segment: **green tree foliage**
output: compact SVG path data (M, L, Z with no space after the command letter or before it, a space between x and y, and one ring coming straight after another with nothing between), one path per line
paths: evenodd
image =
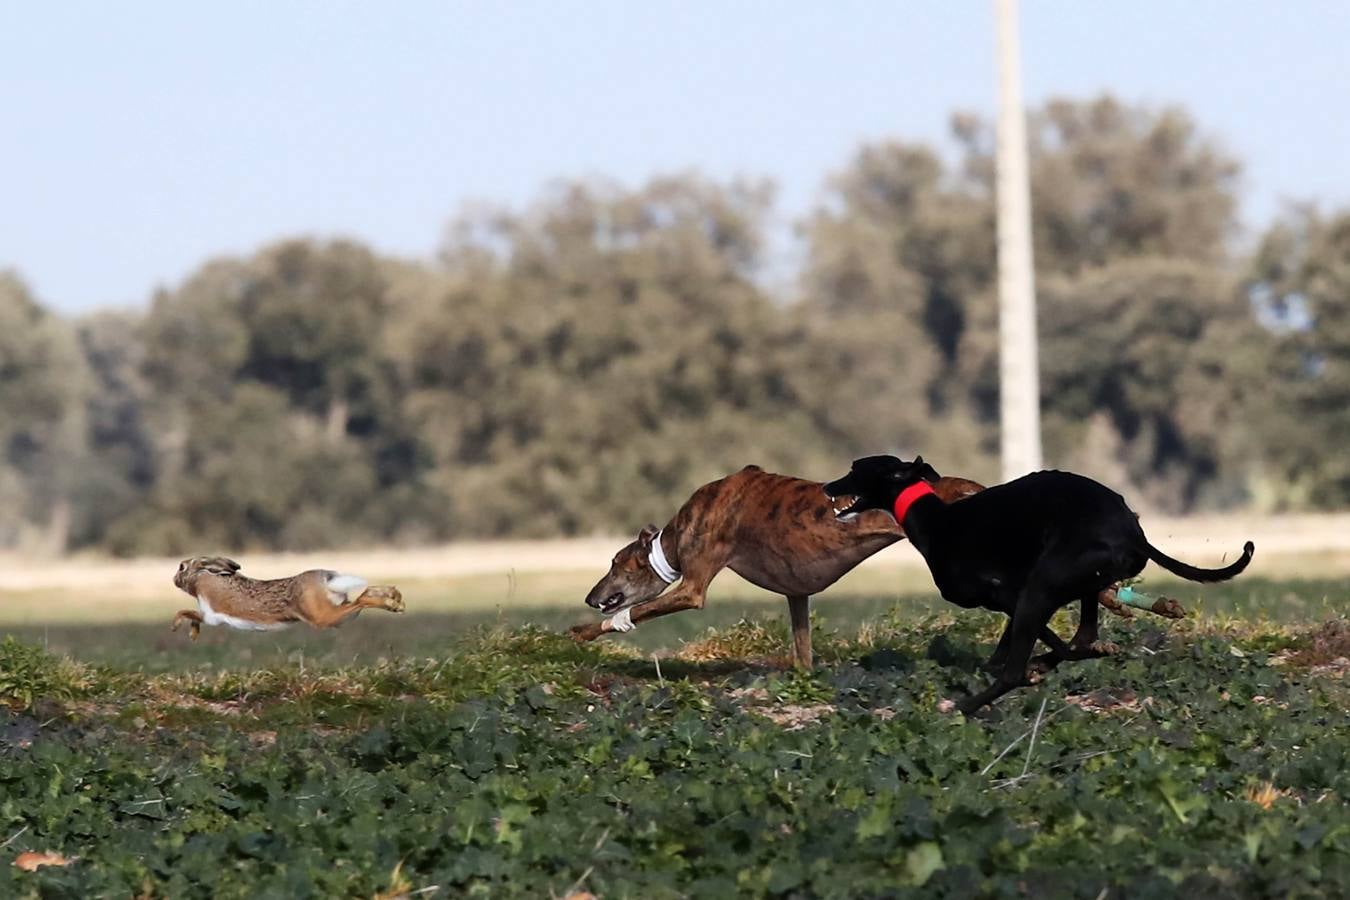
M994 476L996 390L981 385L980 372L992 358L993 344L970 353L971 323L992 312L996 273L993 207L988 185L977 177L951 172L930 148L899 143L863 147L848 168L831 179L826 204L806 226L811 254L805 275L807 312L817 319L817 330L830 332L838 353L839 378L824 385L833 397L823 398L833 430L857 436L855 444L911 451L940 447L950 467L984 479Z
M1213 142L1204 137L1186 111L1170 106L1159 110L1128 106L1108 96L1088 102L1053 100L1030 116L1037 265L1039 271L1074 272L1125 258L1175 257L1212 265L1225 262L1236 225L1236 189L1241 166Z
M146 422L154 396L150 391L143 376L145 349L141 333L141 316L135 313L99 312L76 322L77 336L92 382L87 401L87 458L76 476L77 517L71 534L73 544L84 545L103 540L113 522L138 510L154 483L157 471L154 437Z
M0 545L19 545L52 551L65 550L71 526L72 497L78 464L84 451L83 428L83 404L89 387L83 361L69 325L43 309L15 273L0 271Z
M769 192L765 185L718 186L690 177L659 179L632 193L602 184L567 185L521 216L488 216L455 223L442 254L445 279L429 302L416 303L397 342L408 349L396 355L418 441L433 464L436 489L452 501L456 532L546 534L595 530L666 516L693 486L753 461L800 470L823 445L797 383L809 362L808 336L769 301L753 280Z
M1194 507L1205 492L1228 501L1245 471L1226 471L1225 463L1238 461L1224 435L1243 426L1243 411L1232 385L1231 355L1239 340L1253 337L1252 312L1223 270L1186 260L1150 256L1130 258L1088 269L1077 275L1044 278L1040 287L1042 388L1046 403L1045 437L1048 455L1066 466L1131 488L1131 495L1158 508L1178 513Z
M325 244L291 240L264 250L250 260L215 260L176 291L159 294L145 319L142 373L149 393L144 416L154 437L155 477L146 502L109 526L108 543L120 553L159 549L186 552L195 541L230 547L270 546L305 547L388 535L391 529L374 464L381 418L391 401L381 395L384 364L379 348L388 289L383 263L366 249L348 241Z
M1252 421L1267 466L1254 475L1260 500L1275 506L1343 507L1350 502L1350 459L1343 450L1350 441L1350 211L1328 216L1304 209L1277 224L1267 233L1253 260L1249 286L1254 300L1277 337L1263 367L1248 374L1258 415Z
M352 241L286 240L247 257L211 260L140 313L97 314L69 326L41 309L15 275L0 280L0 545L99 545L127 554L624 530L666 517L694 486L750 463L823 478L860 452L922 452L944 471L995 481L998 413L995 214L991 126L968 114L953 118L951 152L902 141L866 145L827 183L820 207L802 225L805 261L794 300L771 295L761 271L774 190L760 181L718 184L690 174L658 178L632 190L599 180L558 184L523 210L472 209L451 221L435 263L387 259ZM1346 437L1350 219L1306 214L1278 224L1250 260L1234 252L1237 164L1179 109L1133 107L1105 97L1085 102L1055 100L1030 112L1031 161L1047 462L1101 477L1143 505L1177 511L1247 502L1296 507L1350 502L1350 472L1330 450Z
M1173 511L1189 509L1200 499L1231 501L1242 493L1240 479L1228 479L1219 445L1233 399L1226 388L1233 346L1260 353L1250 310L1229 273L1238 166L1180 110L1131 107L1107 97L1087 102L1053 100L1029 115L1036 269L1040 280L1041 363L1048 462L1094 473ZM862 383L892 388L854 391L860 417L907 436L899 442L977 477L994 478L998 412L995 206L992 128L974 116L957 115L951 125L960 156L946 164L929 148L898 143L865 146L846 170L833 178L827 203L807 227L811 242L807 305L835 319L835 325L877 366ZM896 406L897 384L905 385L903 419L868 405Z

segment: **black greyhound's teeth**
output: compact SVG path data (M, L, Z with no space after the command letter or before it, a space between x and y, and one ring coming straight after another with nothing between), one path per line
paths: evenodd
M833 510L837 518L850 514L858 504L860 498L854 497L848 497L842 500L836 500L833 506Z

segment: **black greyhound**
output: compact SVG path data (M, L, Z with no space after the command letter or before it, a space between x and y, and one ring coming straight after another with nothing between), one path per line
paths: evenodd
M1038 637L1051 647L1045 663L1105 656L1114 649L1096 642L1097 593L1111 585L1136 576L1150 559L1181 578L1199 582L1226 581L1244 570L1254 554L1254 544L1246 542L1241 559L1222 569L1201 569L1168 557L1148 542L1136 518L1121 496L1087 477L1059 471L1039 471L948 505L932 495L927 479L936 479L936 472L919 457L908 463L891 456L873 456L855 460L848 475L823 486L840 516L872 509L891 510L925 561L943 598L965 608L983 607L1011 617L992 659L997 678L989 688L956 704L969 714L1028 681L1028 663ZM1077 599L1083 601L1079 632L1068 645L1047 627L1054 612Z

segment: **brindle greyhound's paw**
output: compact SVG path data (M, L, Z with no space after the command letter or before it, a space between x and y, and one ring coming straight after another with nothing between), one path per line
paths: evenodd
M393 596L385 601L383 608L388 611L396 613L402 613L406 611L406 603L399 592L395 592Z
M568 634L575 642L582 643L592 641L600 637L603 632L603 625L599 623L588 623L576 625L569 629Z
M1166 618L1178 619L1185 618L1186 614L1185 610L1177 600L1170 598L1163 597L1155 601L1149 611Z
M942 713L947 714L951 713L957 710L957 703L949 699L944 698L939 700L936 706L937 710Z

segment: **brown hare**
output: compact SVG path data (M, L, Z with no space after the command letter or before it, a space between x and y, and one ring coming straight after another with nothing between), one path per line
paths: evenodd
M197 600L198 609L178 611L172 626L174 632L186 620L191 640L197 640L202 625L223 625L242 630L266 631L285 628L297 622L304 622L316 628L334 627L357 616L363 609L374 608L400 613L406 608L401 594L394 586L370 586L361 578L327 570L310 570L290 577L271 580L258 580L239 574L240 564L225 557L195 557L182 561L174 578L174 585Z

